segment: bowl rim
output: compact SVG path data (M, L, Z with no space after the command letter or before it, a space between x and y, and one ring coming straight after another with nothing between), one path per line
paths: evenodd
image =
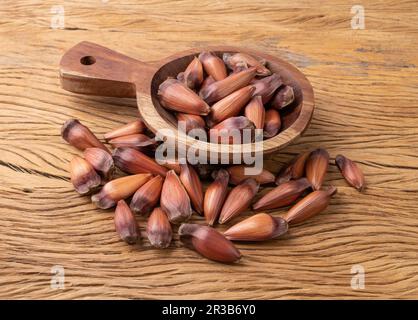
M194 48L175 53L163 59L158 62L157 69L151 80L150 86L152 86L156 77L164 66L174 60L180 59L186 56L197 55L203 51L222 52L241 52L259 57L283 66L290 75L298 84L302 93L300 112L296 120L288 128L271 138L262 141L262 148L263 154L268 154L273 153L285 147L304 133L310 124L313 114L315 106L313 88L309 81L306 77L296 66L289 62L270 54L256 50L231 46L208 46L210 47ZM201 149L205 148L209 152L231 155L238 153L251 153L260 151L256 143L238 144L219 144L198 140L189 136L182 132L177 132L177 139L189 149L191 147L197 149ZM160 115L160 116L169 128L178 130L166 119ZM152 97L152 104L159 99L155 97Z

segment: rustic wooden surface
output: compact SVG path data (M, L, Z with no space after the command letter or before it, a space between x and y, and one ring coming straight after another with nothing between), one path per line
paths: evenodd
M193 298L418 298L418 191L418 18L415 1L361 1L366 13L365 30L353 30L350 25L352 1L332 1L316 6L310 1L221 1L195 2L85 0L65 1L65 29L51 29L51 7L63 1L3 0L0 4L0 124L0 298ZM262 50L286 59L299 67L313 84L316 98L316 109L313 121L303 138L265 163L276 172L281 164L300 151L320 146L327 148L332 158L327 183L336 185L339 191L328 210L302 225L292 228L285 238L263 244L238 244L245 258L237 266L227 266L207 261L175 242L170 250L160 251L152 249L144 239L142 245L131 247L119 241L115 233L111 213L95 209L87 197L78 196L68 181L68 162L76 151L62 141L59 133L61 124L68 118L78 118L100 136L112 128L133 119L137 113L135 100L81 96L66 92L59 87L58 63L65 50L82 40L93 41L145 61L160 59L179 50L208 45L233 45ZM363 195L346 185L332 161L339 152L360 162L369 186ZM351 289L351 267L358 264L365 268L365 289ZM65 289L51 289L51 267L61 264L65 269Z

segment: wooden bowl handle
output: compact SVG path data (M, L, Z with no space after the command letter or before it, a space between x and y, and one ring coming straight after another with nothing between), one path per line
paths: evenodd
M66 90L77 93L114 97L136 98L136 92L145 92L149 91L150 83L156 69L152 66L96 44L88 42L81 42L66 52L62 58L60 64L60 75L62 87Z

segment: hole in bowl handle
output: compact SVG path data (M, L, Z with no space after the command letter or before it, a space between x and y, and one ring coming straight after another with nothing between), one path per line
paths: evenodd
M136 98L136 92L145 91L149 84L154 73L155 69L151 66L122 54L99 45L88 42L82 42L69 49L63 56L60 63L60 72L61 84L64 89L72 92L85 94L115 97ZM138 87L138 83L142 84Z

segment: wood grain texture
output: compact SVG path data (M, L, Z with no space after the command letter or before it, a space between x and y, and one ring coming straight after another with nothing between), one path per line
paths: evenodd
M415 1L362 1L366 13L365 30L352 30L350 26L352 2L339 0L315 6L309 1L209 1L196 6L195 1L159 2L145 0L138 2L86 0L65 1L65 29L51 29L51 7L60 4L54 1L6 0L0 2L0 73L0 298L150 298L231 298L328 298L418 298L418 220L417 216L418 190L418 22ZM134 119L137 114L136 101L131 99L104 98L71 94L59 88L58 63L65 50L83 40L93 41L144 61L156 61L181 50L212 45L231 45L264 51L293 63L303 71L314 88L316 108L311 125L303 137L280 153L266 160L266 167L276 173L282 164L299 152L321 146L331 153L331 166L325 184L335 184L339 190L331 205L325 212L301 225L293 227L283 239L262 244L237 244L245 258L236 266L226 266L208 261L174 242L170 250L153 250L145 239L142 245L131 247L119 241L114 231L112 212L95 209L87 197L77 196L68 180L68 162L76 151L61 140L60 126L67 118L78 118L99 136L113 128ZM368 187L362 195L344 182L333 162L338 152L358 161L365 174ZM361 264L366 270L365 290L353 290L350 285L352 265ZM55 264L65 267L65 289L50 289L51 269ZM143 232L146 221L139 219Z

